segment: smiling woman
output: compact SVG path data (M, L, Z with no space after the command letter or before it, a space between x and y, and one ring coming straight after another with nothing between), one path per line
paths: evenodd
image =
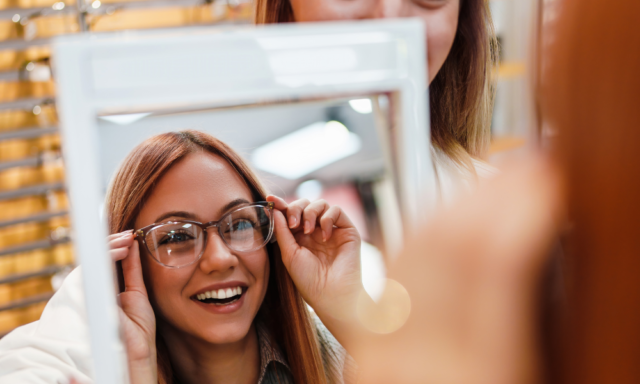
M186 131L156 136L139 145L124 162L110 185L106 206L110 222L112 258L122 261L125 290L120 295L123 327L133 383L155 381L155 371L160 383L230 382L249 383L293 382L308 383L343 382L353 369L344 351L326 328L309 313L303 298L330 324L339 306L325 303L334 296L348 294L351 285L355 297L361 287L358 261L359 235L341 210L322 202L299 201L288 205L281 199L267 195L254 173L232 149L215 138L199 132ZM331 286L318 280L319 275L333 277ZM278 243L270 242L275 227ZM320 274L318 268L328 271L328 275Z
M343 322L354 318L355 302L363 289L360 272L360 235L342 210L323 201L299 200L289 204L275 196L268 196L257 177L235 151L214 137L195 131L163 133L141 143L126 158L109 186L106 202L110 233L108 240L111 258L116 264L121 282L119 297L120 322L132 384L223 383L255 384L290 383L351 383L357 379L355 365L340 343L347 340L348 326ZM0 348L0 376L22 383L63 382L74 379L83 384L93 382L92 359L88 351L87 324L83 302L79 268L72 272L48 304L39 321L20 328L3 338Z

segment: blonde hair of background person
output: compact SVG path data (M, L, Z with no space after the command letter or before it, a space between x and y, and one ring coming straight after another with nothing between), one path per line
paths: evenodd
M490 127L494 98L495 84L492 73L496 62L497 44L487 0L269 0L256 0L255 20L256 24L356 19L370 19L392 17L419 17L425 21L427 32L427 52L431 130L431 139L435 148L443 152L445 156L474 174L482 165L472 159L481 159L486 155L490 139ZM446 160L436 156L442 162Z

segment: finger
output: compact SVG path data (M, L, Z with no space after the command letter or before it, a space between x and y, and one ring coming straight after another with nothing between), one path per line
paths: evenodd
M288 208L288 203L283 199L277 196L273 195L268 195L266 199L266 201L275 203L275 209L282 211L286 211Z
M129 253L129 247L119 247L121 248L110 249L109 251L110 257L113 263L114 262L119 261L125 259Z
M324 213L320 219L320 226L322 230L323 241L327 241L331 237L333 230L334 226L338 228L350 228L354 226L348 217L344 212L339 206L332 206Z
M291 231L287 225L287 222L284 215L281 211L275 211L274 221L276 238L281 251L282 258L283 262L288 269L291 264L291 260L293 255L298 248L299 247Z
M307 199L299 199L290 204L288 208L286 213L288 220L289 228L296 228L300 225L301 221L302 212L311 202Z
M317 219L323 215L325 211L330 208L329 204L324 200L318 200L308 205L304 210L302 219L303 221L304 234L310 234L315 230Z
M147 295L146 289L143 278L138 242L136 239L129 249L129 255L122 260L122 264L125 286L125 291L137 291Z
M113 249L125 247L130 247L133 242L134 238L132 234L128 233L118 237L112 238L114 239L109 239L108 243L109 249Z
M132 229L121 232L112 234L111 234L107 236L108 241L110 241L119 238L123 236L132 234L133 233L133 229Z

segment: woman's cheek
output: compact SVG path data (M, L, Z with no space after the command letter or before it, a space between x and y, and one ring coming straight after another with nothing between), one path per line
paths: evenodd
M432 13L428 16L426 21L427 29L427 55L429 84L433 80L441 68L449 54L456 35L458 23L458 11L459 7L451 5Z
M268 284L270 269L268 256L264 248L260 253L260 254L253 258L252 257L249 263L245 264L249 272L253 276L256 286L257 290L258 307L260 306L265 296Z
M159 314L166 318L165 314L174 312L180 304L181 298L180 294L181 290L181 286L185 285L180 283L183 279L179 276L181 271L177 270L171 270L154 263L143 263L143 269L145 284L150 302L155 310L160 312Z

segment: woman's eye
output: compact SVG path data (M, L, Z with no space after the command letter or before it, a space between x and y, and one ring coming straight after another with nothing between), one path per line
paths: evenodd
M165 236L160 242L160 245L169 244L173 244L191 240L194 238L192 236L186 233L174 232L175 233L170 233Z
M233 222L231 228L231 230L235 231L252 230L254 227L254 223L251 221L247 219L242 219Z

